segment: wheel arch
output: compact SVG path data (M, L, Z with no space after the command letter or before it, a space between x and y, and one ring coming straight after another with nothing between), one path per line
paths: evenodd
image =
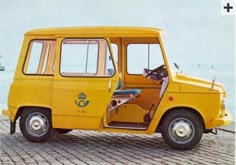
M205 123L203 118L201 114L196 109L188 107L181 106L179 107L175 107L171 108L166 111L165 112L162 116L156 130L156 132L160 132L161 129L160 129L164 120L168 114L174 111L177 111L182 109L183 110L187 110L193 113L201 120L204 131L205 129Z
M43 106L33 106L27 105L29 106L22 106L18 108L15 118L15 121L18 119L25 110L31 110L32 112L32 109L44 109L50 111L50 115L52 111L53 110L49 107Z

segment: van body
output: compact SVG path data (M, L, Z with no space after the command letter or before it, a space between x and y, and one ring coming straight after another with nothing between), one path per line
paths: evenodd
M15 133L16 120L20 118L20 129L25 138L33 142L44 142L57 132L63 134L75 129L142 134L152 134L157 132L161 133L166 143L176 149L190 149L200 141L203 133L210 132L217 127L227 125L231 122L232 118L225 108L226 91L222 85L217 83L213 80L212 82L185 75L178 70L172 70L165 49L162 39L164 33L161 29L134 27L76 27L72 28L61 28L39 29L26 32L23 43L13 81L10 88L8 100L8 110L3 110L3 114L8 116L10 120L10 134Z

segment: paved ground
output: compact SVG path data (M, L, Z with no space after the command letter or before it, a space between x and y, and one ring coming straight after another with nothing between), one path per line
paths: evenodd
M107 133L100 133L93 131L72 131L71 133L64 135L57 135L51 140L45 143L39 144L28 142L21 134L17 126L17 133L13 135L9 136L9 122L5 119L1 117L0 120L0 133L1 137L0 152L0 164L41 164L53 164L58 165L63 164L67 165L74 164L89 164L93 165L100 164L114 164L118 165L123 164L140 164L144 165L155 164L219 164L228 164L232 165L235 164L235 134L232 132L226 132L220 129L217 136L210 134L205 134L202 139L199 145L192 150L188 151L178 151L170 149L164 142L159 134L149 136L145 135L136 135ZM234 131L234 125L223 129Z

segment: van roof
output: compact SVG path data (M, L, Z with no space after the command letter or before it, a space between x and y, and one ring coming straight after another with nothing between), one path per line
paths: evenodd
M89 26L91 27L64 27L52 28L36 29L29 31L24 34L29 35L37 35L56 36L88 36L93 37L91 36L98 37L133 37L144 36L148 37L152 37L156 36L162 31L161 29L145 27L130 27L112 26L114 27L108 26L102 26L98 27L94 26L95 27Z

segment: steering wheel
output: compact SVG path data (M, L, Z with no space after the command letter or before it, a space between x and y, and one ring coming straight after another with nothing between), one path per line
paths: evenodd
M151 75L155 75L161 78L157 78L160 79L167 76L166 67L164 64L160 66L159 66L156 68L150 71L150 73L149 73L144 77L149 77Z

